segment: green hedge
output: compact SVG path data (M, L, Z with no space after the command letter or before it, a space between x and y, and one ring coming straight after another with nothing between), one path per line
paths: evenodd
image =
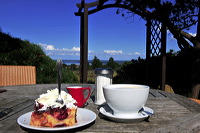
M39 45L28 42L30 41L25 41L18 38L15 38L11 36L0 31L0 65L15 65L32 66L36 66L37 85L38 84L45 83L55 83L57 82L57 78L56 61L53 60L49 57L45 55L45 53ZM65 83L78 83L78 78L74 75L72 71L65 69L63 69L63 73L62 82Z

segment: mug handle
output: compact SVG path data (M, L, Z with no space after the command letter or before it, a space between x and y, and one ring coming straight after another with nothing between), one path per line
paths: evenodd
M88 90L88 96L84 99L84 103L87 101L90 96L91 92L91 88L89 87L85 87L87 88L83 88L83 90Z

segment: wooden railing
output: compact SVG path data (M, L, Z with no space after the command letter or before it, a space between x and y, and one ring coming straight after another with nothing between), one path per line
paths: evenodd
M36 84L36 70L35 66L10 66L2 65L4 66L0 66L0 86L17 85L21 85Z

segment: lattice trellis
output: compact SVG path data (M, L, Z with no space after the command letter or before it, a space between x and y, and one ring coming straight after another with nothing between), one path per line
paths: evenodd
M80 16L81 23L80 32L80 55L81 53L80 60L80 74L81 72L80 78L80 82L83 83L87 83L87 79L88 61L88 15L95 13L106 8L113 7L118 7L117 5L119 4L117 0L116 3L110 4L106 7L103 7L105 2L109 1L107 0L99 0L89 3L85 3L85 0L81 0L81 3L78 3L77 6L79 8L78 12L75 13L75 15ZM161 86L163 90L165 83L166 55L165 57L166 51L166 26L163 25L158 21L151 18L147 18L147 23L146 46L146 52L147 70L146 75L147 79L147 83L150 76L148 76L149 71L150 71L148 66L150 61L150 57L155 56L161 56L162 62L162 81Z
M151 22L151 37L150 52L150 56L157 56L161 55L161 23L158 21L152 19Z
M151 61L150 57L160 56L162 67L161 65L161 70L162 71L158 70L158 73L162 74L161 75L161 87L163 91L165 87L166 73L166 26L160 22L156 20L151 19L147 19L147 35L146 50L147 68L147 74L146 72L147 82L148 82L151 76L149 72L151 71L149 67L149 65Z

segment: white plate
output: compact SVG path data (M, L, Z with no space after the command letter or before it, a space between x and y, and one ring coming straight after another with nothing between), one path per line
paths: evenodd
M32 112L29 112L20 116L17 120L18 124L22 126L23 127L30 129L44 131L56 131L67 130L76 128L89 124L95 120L96 118L96 114L92 111L87 109L79 108L77 110L77 121L78 121L74 126L64 127L53 127L55 128L48 127L44 127L32 126L28 123L30 123L30 119Z
M113 113L112 109L107 105L104 106L99 109L100 113L101 113L109 119L113 121L120 122L140 122L149 117L151 116L146 113L147 112L148 112L152 114L155 112L150 108L146 107L143 107L144 111L139 112L138 115L139 116L127 118L119 117L114 116Z

